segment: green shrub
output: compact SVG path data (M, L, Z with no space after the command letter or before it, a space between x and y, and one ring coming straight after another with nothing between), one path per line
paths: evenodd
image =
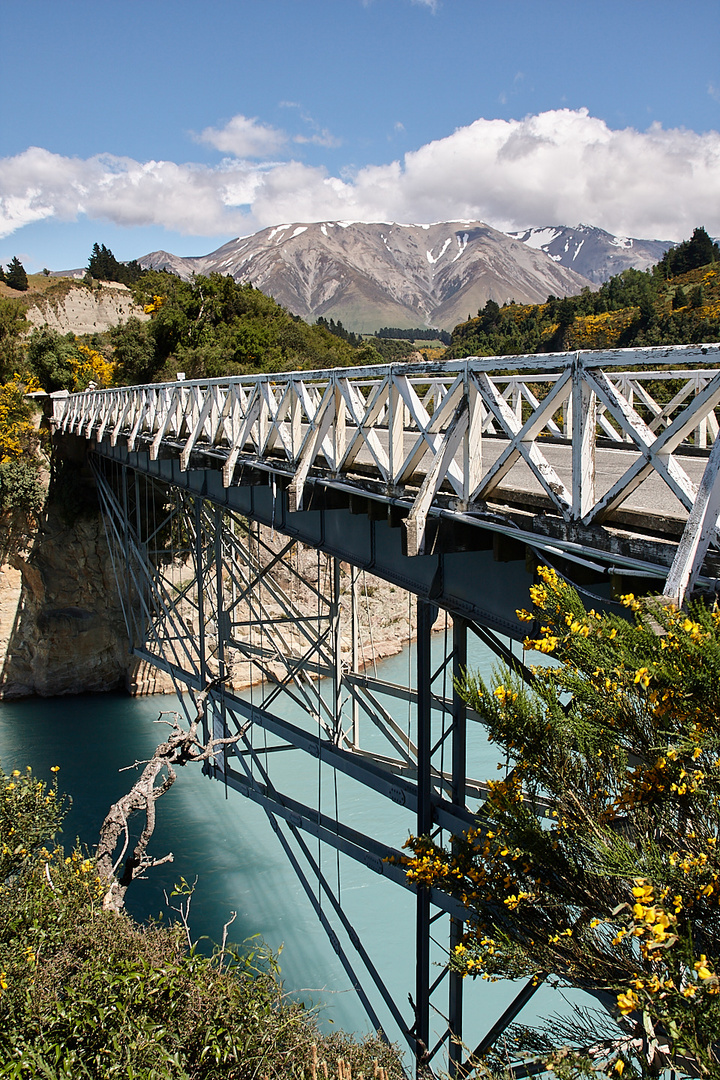
M391 1079L402 1075L394 1053L377 1039L356 1042L344 1036L322 1037L312 1016L282 993L274 957L264 946L219 949L208 957L187 946L185 926L139 925L124 914L118 916L102 910L102 887L94 859L77 847L68 855L54 842L66 807L55 786L36 780L30 769L7 776L0 769L0 1077L94 1080L116 1077L137 1080L243 1080L252 1077L310 1077L314 1057L328 1060L333 1071L339 1057L351 1068L373 1076L375 1059Z
M12 461L0 462L0 509L15 514L19 513L28 516L36 516L42 509L44 501L44 489L36 461L22 458Z

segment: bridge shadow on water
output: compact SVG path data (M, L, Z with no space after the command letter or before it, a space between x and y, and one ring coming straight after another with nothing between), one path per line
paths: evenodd
M236 910L230 940L241 941L257 934L281 956L282 978L288 992L320 1008L321 1024L360 1033L370 1030L363 1009L261 808L193 767L181 770L174 786L158 805L158 820L150 851L158 856L172 850L175 862L158 867L129 889L127 907L139 920L169 915L165 895L181 877L197 883L191 909L192 935L207 938L204 948L221 938L224 921ZM163 736L163 727L152 722L163 712L180 708L173 694L133 699L118 693L0 703L0 762L5 772L30 765L38 776L50 781L52 766L59 766L59 788L73 797L61 840L69 848L76 837L92 848L108 806L128 789L136 773L120 771L149 756ZM415 897L379 875L310 839L311 848L341 900L345 913L373 956L399 1008L406 1010L407 994L414 991ZM298 794L315 795L326 814L337 813L379 836L396 834L413 823L399 811L339 774L336 785L330 769L307 762L307 756L296 750L272 755L273 778L279 783L294 783ZM466 1043L474 1046L516 995L517 984L466 982ZM409 648L378 665L378 676L389 682L413 681L414 649ZM487 742L476 744L474 759L468 761L468 773L482 779L497 777L497 753ZM563 1006L550 989L541 989L518 1018L528 1023ZM497 659L481 647L469 656L470 664L487 676ZM441 635L435 635L434 652L442 651ZM432 961L440 963L443 955L436 949ZM431 1016L432 1029L443 1026Z

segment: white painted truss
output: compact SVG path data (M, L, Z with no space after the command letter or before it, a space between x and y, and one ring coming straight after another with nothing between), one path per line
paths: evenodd
M720 430L720 344L486 358L238 377L92 391L54 398L54 429L116 444L125 439L129 451L148 448L151 459L176 453L184 471L195 452L209 453L221 461L224 486L231 486L238 466L258 464L289 475L289 509L302 509L304 487L310 473L338 480L372 480L393 498L410 499L412 506L406 524L409 553L423 553L427 515L440 494L460 513L507 495L522 470L523 484L541 497L548 509L568 522L599 525L630 504L639 487L651 478L659 483L676 516L689 523L667 585L673 598L680 601L716 537L718 453L707 455ZM598 456L613 449L612 468L599 479ZM653 509L662 520L665 504L653 494Z

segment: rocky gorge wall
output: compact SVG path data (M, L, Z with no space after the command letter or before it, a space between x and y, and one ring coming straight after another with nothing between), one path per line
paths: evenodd
M81 282L72 282L65 288L44 296L34 296L26 315L27 320L32 326L41 327L46 326L59 333L90 334L104 331L126 322L132 317L146 322L151 318L142 308L134 303L130 289L119 283L99 283L93 288Z
M126 643L125 626L100 514L67 525L58 513L50 510L42 523L30 551L13 555L0 569L0 697L49 696L111 690L124 686L131 662Z

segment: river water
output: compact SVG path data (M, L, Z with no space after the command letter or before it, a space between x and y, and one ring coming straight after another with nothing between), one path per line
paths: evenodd
M174 852L174 862L151 870L148 880L134 882L128 892L128 911L140 920L168 912L164 894L182 877L197 882L190 915L193 936L220 941L224 922L237 911L230 939L239 942L258 933L273 950L281 950L282 977L287 990L321 1007L322 1022L360 1033L370 1030L365 1014L307 898L270 827L263 811L248 799L203 776L199 766L180 770L176 784L157 805L158 821L150 852L156 855ZM167 730L153 723L161 711L179 707L173 697L132 698L122 695L90 695L75 697L0 703L0 763L6 772L30 764L37 775L50 780L52 766L59 766L59 787L74 799L64 827L63 843L70 847L77 835L84 844L96 843L99 826L110 804L128 790L135 773L119 771L150 755ZM414 992L414 895L349 860L312 842L312 850L341 897L344 910L374 958L403 1014L407 1015L407 995ZM339 781L337 806L343 819L398 846L412 827L412 817L394 818L395 807L380 797ZM466 980L469 1005L465 1040L474 1046L520 988L509 983L473 984ZM274 783L297 782L299 766L307 768L308 755L295 751L271 754ZM479 780L496 775L497 752L482 736L475 741L468 772ZM377 665L378 678L405 684L413 666L413 648ZM523 1020L552 1011L559 1004L543 989L523 1013ZM325 786L323 810L336 796L327 777L307 776L308 803L320 780ZM469 662L487 676L495 661L480 646Z

